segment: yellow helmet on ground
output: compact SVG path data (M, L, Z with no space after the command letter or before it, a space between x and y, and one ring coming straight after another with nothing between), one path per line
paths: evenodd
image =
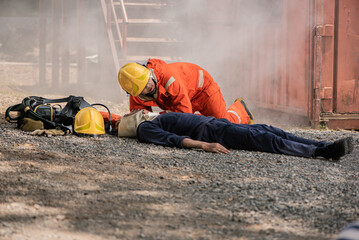
M75 115L74 128L74 132L79 135L87 135L94 136L105 134L105 131L104 120L100 112L94 108L92 107L87 107L82 109Z
M121 68L118 74L118 80L122 88L131 95L133 96L137 96L142 92L146 85L149 79L150 75L150 70L147 68L137 63L128 63Z

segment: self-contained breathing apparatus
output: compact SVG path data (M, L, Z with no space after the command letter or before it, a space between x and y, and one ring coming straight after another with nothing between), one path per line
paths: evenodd
M5 113L5 118L8 122L17 123L17 127L20 128L23 124L25 118L43 122L44 129L55 129L62 130L69 133L76 133L74 130L75 115L82 109L90 107L90 108L94 108L94 106L103 106L108 112L110 121L105 123L105 132L112 134L111 121L111 113L107 106L99 103L91 104L86 101L83 97L70 95L69 97L56 99L49 99L37 96L30 96L23 99L21 103L8 107ZM66 105L62 107L61 103Z

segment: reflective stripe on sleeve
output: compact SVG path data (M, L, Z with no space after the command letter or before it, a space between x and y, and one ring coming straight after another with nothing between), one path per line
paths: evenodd
M165 87L166 91L167 91L170 85L175 81L174 77L170 77L170 79L166 82Z
M204 81L204 79L203 70L199 70L199 75L198 84L198 88L199 88L203 87Z

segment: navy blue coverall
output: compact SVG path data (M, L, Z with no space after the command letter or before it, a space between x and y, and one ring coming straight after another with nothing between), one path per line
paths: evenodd
M250 125L244 124L235 124L230 122L226 119L216 119L213 117L209 117L187 113L179 113L171 112L160 115L151 121L145 121L141 123L137 129L137 136L139 141L148 143L152 143L164 146L183 148L182 144L183 138L190 138L194 140L198 140L211 143L216 142L222 144L225 148L234 149L275 153L305 157L314 157L315 151L317 147L325 147L329 142L311 140L299 137L275 127L259 124Z

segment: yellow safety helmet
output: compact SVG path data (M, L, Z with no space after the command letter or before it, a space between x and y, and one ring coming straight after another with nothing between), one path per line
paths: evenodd
M147 68L137 63L128 63L121 68L118 74L118 80L122 88L128 93L133 96L137 96L142 92L146 85L149 79L150 75L150 70Z
M79 135L88 135L96 137L98 135L106 134L105 133L104 119L99 111L92 107L87 107L82 109L75 115L74 128L74 132Z

